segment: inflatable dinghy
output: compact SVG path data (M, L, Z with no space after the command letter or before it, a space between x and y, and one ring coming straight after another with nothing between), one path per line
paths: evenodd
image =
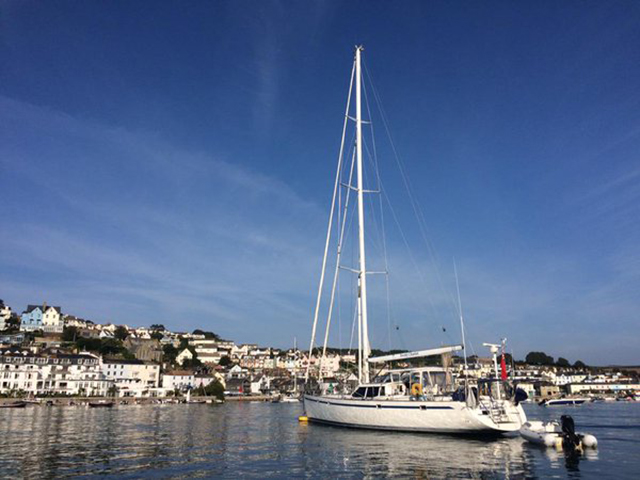
M520 430L521 437L531 442L549 447L554 447L566 450L580 450L586 448L597 448L597 439L593 435L575 432L574 422L571 416L563 415L560 422L554 421L550 422L534 421L529 421L523 424Z

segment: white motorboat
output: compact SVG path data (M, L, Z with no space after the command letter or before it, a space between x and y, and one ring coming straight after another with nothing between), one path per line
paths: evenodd
M569 416L561 416L561 422L553 421L549 422L535 421L527 421L520 430L521 437L533 443L550 447L555 447L561 449L572 448L597 448L598 443L596 437L590 434L581 433L573 431L573 419Z
M300 401L301 400L297 397L291 396L283 396L281 400L282 403L299 403Z
M363 145L361 93L362 87L361 59L363 48L357 46L353 67L345 117L333 197L309 351L313 353L333 222L334 212L338 215L337 254L324 345L318 368L318 376L322 377L322 362L326 355L329 332L339 269L345 269L357 275L356 298L354 316L357 321L358 353L358 386L353 390L332 386L330 391L313 391L309 381L312 362L308 363L304 401L305 415L300 419L342 426L400 431L457 433L457 434L516 433L526 421L526 416L520 404L527 396L523 391L518 395L506 382L506 367L503 366L503 379L498 372L497 359L498 345L484 344L492 349L496 378L473 385L465 383L457 389L451 378L451 356L453 352L464 351L464 329L461 308L460 313L462 344L393 355L370 357L371 350L368 330L367 275L373 273L367 270L365 256L364 193L374 193L363 186ZM340 264L345 226L348 222L351 195L357 195L358 240L357 245L359 269L344 267ZM442 356L442 367L429 367L393 369L392 363L438 355ZM344 156L345 134L349 119L356 123L355 144L352 154ZM351 92L355 88L355 115L351 115ZM344 200L335 202L340 186L345 188ZM343 167L343 158L351 157L351 167ZM374 367L383 373L371 379L371 371ZM344 182L341 173L344 168L346 173Z
M589 403L592 402L592 398L588 398L569 398L547 399L544 400L539 403L540 406L558 406L577 405L581 405L585 403Z

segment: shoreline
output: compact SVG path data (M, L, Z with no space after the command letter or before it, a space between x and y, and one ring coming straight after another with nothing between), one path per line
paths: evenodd
M186 402L186 397L143 397L141 398L135 397L40 397L35 399L13 398L0 398L0 406L20 402L26 402L27 406L87 406L91 402L114 402L114 406L119 405L148 405L171 404L220 404L228 401L233 402L266 402L270 401L275 397L264 395L258 396L230 396L220 400L211 396L191 396L190 402Z

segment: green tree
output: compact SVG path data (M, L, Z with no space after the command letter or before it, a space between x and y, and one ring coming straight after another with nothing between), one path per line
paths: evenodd
M19 331L20 326L21 322L20 318L17 313L13 312L12 312L11 316L6 320L5 324L5 328L4 332L7 333L15 333Z
M116 385L112 385L108 388L107 392L107 396L110 397L116 397L118 392L118 389Z
M553 365L554 361L553 357L547 355L543 352L529 352L525 359L526 363L533 365Z
M579 369L586 369L587 367L587 365L580 360L578 360L573 364L574 368Z
M77 327L73 326L65 326L63 330L62 336L62 340L68 342L75 342L77 337L78 337L78 331Z
M218 335L214 333L209 331L205 331L198 329L197 329L193 331L194 336L195 335L204 335L205 339L210 339L219 340L220 338Z
M180 351L175 347L171 344L167 344L163 346L163 358L165 362L172 364L174 364L176 360L176 358Z
M568 360L562 357L559 357L556 363L557 366L565 368L570 367L570 364Z
M122 326L118 326L115 331L114 333L114 337L119 340L124 341L129 335L129 333L126 327Z
M227 355L226 355L220 358L219 365L224 367L228 366L232 364L231 358Z
M159 331L155 331L150 334L150 336L151 338L159 341L165 336Z
M153 324L149 327L151 330L158 331L165 331L166 329L164 325L162 324Z
M126 359L135 359L135 357L129 350L125 348L120 340L109 338L105 339L80 337L76 339L76 347L80 350L85 350L107 356L120 356Z
M214 396L220 400L224 399L224 388L220 382L215 380L209 384L205 387L201 386L193 391L194 394L200 396Z
M203 366L202 362L196 357L193 358L184 360L182 364L182 367L187 369L191 369L198 368Z

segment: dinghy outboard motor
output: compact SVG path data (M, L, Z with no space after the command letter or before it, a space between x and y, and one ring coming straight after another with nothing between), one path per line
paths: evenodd
M569 451L573 451L581 448L581 440L575 432L575 426L574 421L572 417L568 415L561 415L561 427L563 435L563 448L565 452Z

